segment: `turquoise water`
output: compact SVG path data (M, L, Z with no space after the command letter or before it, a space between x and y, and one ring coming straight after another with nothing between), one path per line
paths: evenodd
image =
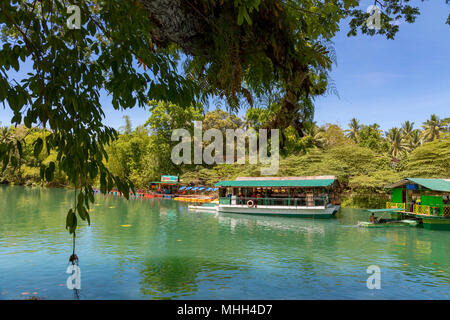
M336 219L323 220L271 217L255 217L241 215L189 212L185 204L170 200L125 200L120 198L99 195L91 213L91 227L82 221L77 232L77 253L80 259L81 277L80 299L360 299L450 299L450 232L425 230L420 228L363 229L355 227L358 220L367 220L368 215L359 209L341 209ZM0 299L25 299L33 296L45 299L73 299L75 294L64 285L68 276L65 272L72 249L72 240L65 228L65 216L74 194L67 190L0 186ZM369 275L365 271L371 264L381 267L381 290L369 290L365 284Z

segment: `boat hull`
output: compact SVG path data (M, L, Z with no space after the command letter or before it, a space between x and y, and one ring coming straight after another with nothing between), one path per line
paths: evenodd
M409 212L405 212L403 211L397 213L397 217L399 215L402 217L407 217L407 218L411 217L420 220L424 229L433 230L445 230L449 231L450 229L450 217L446 216L439 216L431 215L417 214Z
M193 206L188 206L188 210L198 211L202 211L215 212L217 211L217 206L199 206L191 205Z
M331 205L327 207L312 207L278 206L264 206L250 207L239 205L224 205L220 204L218 208L218 213L230 213L239 214L256 215L279 216L288 216L310 218L330 218L334 217L340 206L336 205Z
M403 222L404 221L400 221L393 223L383 223L363 222L359 222L358 225L359 227L372 228L383 228L402 227L413 227L417 226L417 222L415 221L406 220Z
M422 221L424 229L433 230L450 230L450 218L446 218L437 217L433 218L422 218Z

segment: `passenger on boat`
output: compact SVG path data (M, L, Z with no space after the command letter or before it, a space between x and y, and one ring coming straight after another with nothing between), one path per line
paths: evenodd
M373 223L377 223L377 217L374 216L374 213L372 213L372 215L370 217L370 222Z

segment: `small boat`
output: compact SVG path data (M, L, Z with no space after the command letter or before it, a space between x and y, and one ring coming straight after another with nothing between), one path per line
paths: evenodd
M376 223L364 221L359 221L357 225L359 227L375 228L396 227L412 227L417 226L418 222L415 220L411 220L407 219L405 220L394 221L380 222Z
M373 222L363 221L359 221L357 225L359 227L377 228L394 227L413 227L418 225L418 220L406 219L402 220L394 219L380 219ZM399 211L397 208L387 208L385 209L366 209L366 211L371 212L373 217L373 213L391 213Z

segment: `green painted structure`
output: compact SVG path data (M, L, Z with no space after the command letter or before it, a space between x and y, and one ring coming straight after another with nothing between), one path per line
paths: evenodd
M391 194L391 198L392 202L397 203L401 203L402 201L402 189L400 188L393 188Z
M435 179L413 178L407 178L386 187L391 189L391 201L386 204L386 208L399 208L398 213L403 216L416 218L420 220L425 228L435 230L450 230L450 179Z

